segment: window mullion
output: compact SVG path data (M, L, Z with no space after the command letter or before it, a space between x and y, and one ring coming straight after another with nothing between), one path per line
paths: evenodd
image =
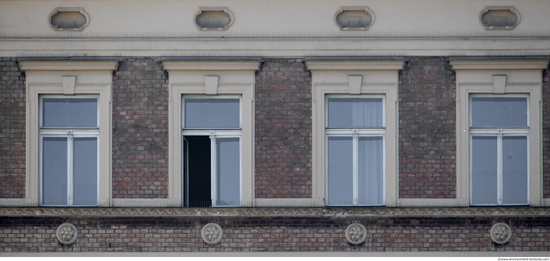
M502 179L503 172L502 168L503 162L502 155L503 157L502 148L502 139L503 141L502 129L498 129L497 142L497 204L502 206L503 202Z
M74 199L73 177L74 161L74 155L73 157L74 149L74 140L71 129L70 131L69 129L67 132L67 165L67 198L68 198L67 202L68 206L73 205Z
M358 136L356 128L352 131L354 132L353 137L352 147L353 151L353 204L354 206L358 205L358 185L359 187L358 180L358 163L359 159L358 154Z
M212 206L217 206L217 181L216 183L217 170L216 166L217 166L217 152L215 132L214 131L210 131L211 149L211 188Z

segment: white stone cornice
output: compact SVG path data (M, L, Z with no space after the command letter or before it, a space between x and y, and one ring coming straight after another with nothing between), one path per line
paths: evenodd
M0 208L0 217L123 217L320 217L431 217L435 218L470 217L505 217L509 218L522 217L550 217L550 208L510 207L487 207L471 208L467 207L445 208L425 208L419 207L417 208Z
M20 61L19 64L21 70L26 71L80 71L95 71L116 70L119 62L113 61Z
M186 71L199 71L197 70L206 71L213 71L217 70L228 71L234 71L238 70L242 71L246 70L250 70L254 71L259 69L260 62L256 62L242 61L244 62L236 61L173 61L164 61L163 64L165 70L170 71L175 71L179 70Z
M533 60L529 61L525 60L512 61L514 60L501 61L493 60L489 61L469 60L471 61L463 60L461 61L451 61L449 62L455 70L471 69L474 70L500 70L509 69L513 70L532 69L546 69L548 66L548 60Z
M405 61L307 61L306 64L308 70L333 70L331 71L340 70L399 70L403 68Z

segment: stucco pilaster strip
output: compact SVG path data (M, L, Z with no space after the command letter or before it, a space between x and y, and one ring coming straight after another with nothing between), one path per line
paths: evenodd
M74 216L83 217L437 217L533 217L550 216L550 208L329 208L217 208L0 208L0 217L70 217Z

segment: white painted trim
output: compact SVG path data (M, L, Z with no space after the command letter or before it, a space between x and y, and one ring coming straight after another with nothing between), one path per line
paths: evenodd
M102 62L96 61L84 61L74 62L70 61L66 62L42 61L20 61L19 65L22 71L109 71L117 70L118 62L106 61Z
M312 142L312 198L318 198L325 199L325 105L325 97L330 94L349 94L349 73L362 76L360 94L385 94L385 122L386 126L385 147L386 168L385 205L391 207L398 205L398 110L398 71L404 66L404 61L390 62L369 61L357 62L324 62L314 61L306 63L307 68L312 72L313 100L312 119L313 123Z
M136 198L114 198L113 200L112 198L113 207L154 207L152 208L159 207L169 207L174 206L174 202L173 201L172 203L170 199L161 198L163 199L156 199Z
M506 94L529 94L528 104L529 120L529 182L529 192L530 206L544 206L548 201L543 198L542 171L542 70L547 68L549 61L449 61L456 71L457 86L456 90L457 108L456 112L457 168L457 198L463 206L468 206L470 202L470 165L469 161L470 131L469 117L470 113L469 104L471 94L494 94L493 74L507 75Z
M254 207L320 207L324 206L324 202L322 198L256 198Z
M163 66L166 71L219 71L254 71L259 69L260 63L258 62L243 62L221 61L216 61L212 62L208 61L186 62L178 62L164 61Z
M112 145L112 104L111 100L112 94L112 69L116 68L117 62L92 62L88 65L84 62L20 62L20 66L25 72L27 77L26 86L26 163L25 206L39 206L39 175L40 171L39 152L39 103L40 95L64 95L63 80L63 75L71 74L77 77L74 94L93 94L98 95L99 125L99 173L99 206L106 207L111 206L112 182L112 161L111 157Z
M182 159L182 95L207 95L205 76L216 75L220 78L217 91L217 95L241 95L241 113L242 127L241 150L242 178L241 187L242 191L241 206L253 206L254 202L254 141L254 100L255 71L259 68L260 62L162 62L169 75L169 159ZM168 197L173 207L182 207L182 160L170 160L169 165L169 183L168 187L169 193Z

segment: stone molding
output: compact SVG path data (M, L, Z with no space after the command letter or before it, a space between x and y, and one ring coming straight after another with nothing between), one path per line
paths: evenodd
M466 207L444 208L424 208L420 207L408 208L279 208L275 207L271 208L36 208L0 208L0 217L431 217L435 218L454 217L545 217L550 216L550 208L508 207L480 207L472 208Z
M73 224L69 223L63 223L57 228L56 233L56 237L60 243L67 245L74 243L77 240L78 236L78 229Z
M50 14L48 18L49 26L53 29L57 31L81 31L85 29L89 24L90 20L90 18L86 11L84 11L84 9L80 7L56 7ZM84 23L77 27L72 28L68 28L60 27L54 24L52 20L54 16L62 13L76 13L80 15L85 19Z
M345 232L345 236L348 242L355 245L363 243L366 239L367 235L367 231L365 227L361 224L357 223L352 223L354 224L349 225L346 230Z
M201 236L204 241L208 244L216 244L220 242L223 237L223 229L216 223L208 223L202 228L201 232Z
M508 224L500 222L493 225L490 232L491 239L496 243L499 244L504 244L510 241L510 240L512 236L512 230L510 226Z

